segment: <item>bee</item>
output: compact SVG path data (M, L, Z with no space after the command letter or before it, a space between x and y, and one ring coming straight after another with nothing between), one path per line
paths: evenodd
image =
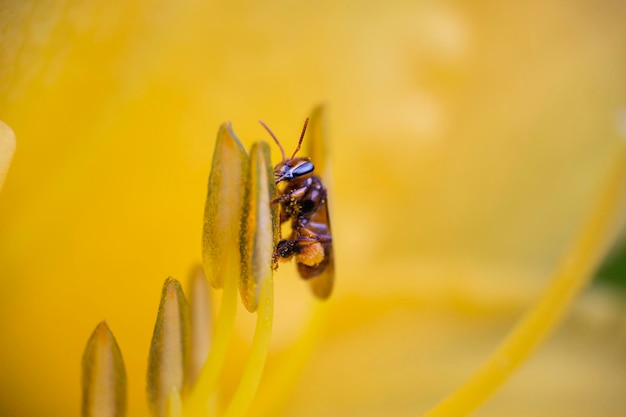
M280 148L282 159L274 168L274 178L279 194L270 203L280 205L280 224L291 221L291 234L288 239L282 239L277 243L273 257L273 268L278 268L278 259L287 260L295 256L299 275L304 279L309 281L315 295L322 299L328 298L332 290L334 281L334 264L331 229L328 211L327 190L320 179L314 172L314 163L307 157L295 157L301 147L309 120L307 117L296 148L291 157L286 158L284 149L278 139L264 122L260 122Z

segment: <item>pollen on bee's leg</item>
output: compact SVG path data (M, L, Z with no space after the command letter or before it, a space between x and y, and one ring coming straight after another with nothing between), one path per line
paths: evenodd
M302 247L296 257L297 262L309 266L315 266L321 263L324 259L324 249L321 243L317 242Z

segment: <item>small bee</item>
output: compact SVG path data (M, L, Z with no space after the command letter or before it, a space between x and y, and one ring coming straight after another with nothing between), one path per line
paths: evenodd
M330 223L328 211L327 191L319 177L315 175L313 162L307 157L295 157L301 147L309 120L307 117L296 148L291 157L286 159L284 150L278 139L264 122L260 122L281 149L282 159L274 168L275 182L278 188L278 196L271 203L280 205L280 224L291 219L291 236L278 242L273 257L274 269L278 268L278 259L288 259L295 255L299 274L302 278L310 281L314 295L325 300L331 293L334 280L334 264Z

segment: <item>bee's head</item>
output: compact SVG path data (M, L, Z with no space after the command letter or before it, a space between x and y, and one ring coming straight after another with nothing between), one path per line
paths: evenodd
M275 181L277 184L283 181L289 181L297 178L301 179L310 177L313 173L314 169L313 163L307 158L292 158L279 162L274 169Z
M295 155L300 149L309 120L308 117L305 121L303 129L299 139L298 144L294 152L290 158L286 158L284 150L280 142L274 134L264 122L260 121L261 125L265 128L280 148L282 157L282 161L275 166L274 171L276 185L282 181L289 181L298 178L307 178L311 176L314 170L314 164L307 158L296 158Z

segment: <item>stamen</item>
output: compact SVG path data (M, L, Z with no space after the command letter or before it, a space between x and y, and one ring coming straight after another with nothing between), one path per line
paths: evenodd
M571 303L593 276L594 271L607 251L607 243L613 236L616 217L620 215L625 191L626 163L626 150L622 150L610 172L604 189L597 203L568 252L564 257L562 263L553 276L548 286L536 303L513 329L502 343L465 384L424 415L426 417L463 416L468 415L481 405L523 362L557 325Z
M13 132L10 127L1 121L0 122L0 189L1 189L5 179L12 158L15 151L15 136Z
M246 178L240 243L241 257L241 270L240 291L243 303L250 312L255 312L259 300L261 283L271 274L271 263L277 237L273 235L278 229L273 226L279 222L277 206L270 203L276 193L273 179L269 147L264 143L254 143L250 151L250 155Z
M82 361L82 417L107 416L111 417L122 416L126 415L127 392L126 373L120 349L112 333L105 322L101 322L93 332L87 344Z
M253 144L250 152L249 167L246 185L246 197L244 215L242 221L242 271L240 289L244 304L249 311L256 311L257 317L256 328L250 353L242 377L225 413L226 417L237 417L245 415L255 395L262 375L270 344L273 316L273 280L272 259L275 238L274 233L277 216L272 214L270 202L275 192L270 191L275 187L272 179L269 147L264 143Z
M255 416L270 416L279 414L281 405L286 403L292 393L292 390L318 342L327 321L329 304L315 300L310 316L301 333L289 348L281 354L281 359L271 374L265 377L253 409Z
M237 291L240 273L239 231L242 213L243 187L243 174L247 159L246 152L228 124L223 124L219 130L213 159L205 212L203 240L203 262L207 277L213 286L223 286L223 290L219 315L215 327L214 339L209 354L196 383L183 404L186 415L204 416L212 400L232 337L237 307Z
M205 206L202 241L202 254L206 277L214 288L221 288L226 274L227 263L225 262L230 253L236 256L229 260L238 264L238 247L239 231L243 193L243 173L247 158L245 150L229 125L225 123L219 129L213 157L208 190Z
M218 379L224 365L232 337L237 307L237 288L239 273L232 270L232 262L229 258L224 261L230 266L226 271L219 315L216 323L214 339L206 361L201 371L196 384L191 391L183 404L185 415L198 416L204 416L211 403L213 395L217 387Z
M154 415L159 416L167 416L168 400L173 389L180 392L183 387L189 341L189 312L186 300L179 282L172 278L168 278L163 286L160 304L150 349L147 381L148 401Z
M225 417L233 417L244 416L248 410L256 393L262 375L269 349L273 318L273 280L270 275L262 282L259 298L259 303L257 313L257 323L250 355L246 364L242 378L236 391L225 413Z
M198 265L190 274L188 290L189 295L190 327L190 340L188 365L185 375L185 382L187 386L193 386L197 379L208 354L212 338L213 322L209 284L204 274L203 266Z
M286 403L291 394L290 387L294 387L301 372L315 347L327 320L328 312L328 304L323 302L315 301L310 316L301 333L289 348L281 354L281 360L273 372L266 377L255 402L253 411L255 416L276 415L280 412L279 406ZM317 175L322 176L327 186L333 182L329 171L327 142L325 132L326 120L324 105L319 105L312 112L309 127L309 139L306 145L306 154L315 162ZM313 279L310 285L315 285Z
M169 395L167 400L166 417L182 417L182 405L181 398L179 390L175 387L173 387Z

